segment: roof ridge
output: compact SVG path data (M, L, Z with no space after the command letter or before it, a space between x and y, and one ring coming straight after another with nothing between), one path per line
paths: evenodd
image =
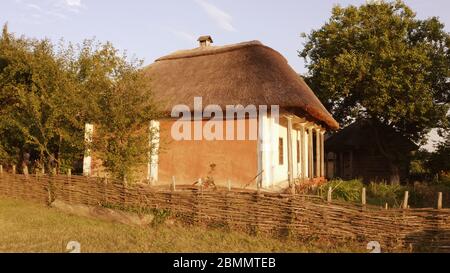
M247 47L254 46L259 46L271 49L271 48L266 46L256 39L251 41L243 42L239 43L226 45L222 46L210 46L205 48L199 47L191 49L182 50L176 51L168 55L159 58L155 60L155 62L187 58L219 54L236 50Z

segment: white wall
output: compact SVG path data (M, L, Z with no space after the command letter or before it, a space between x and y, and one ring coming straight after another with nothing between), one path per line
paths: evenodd
M288 168L287 121L285 117L280 117L279 123L269 115L263 115L259 117L259 125L261 136L264 140L259 142L259 169L264 171L262 175L262 186L266 188L278 183L288 181ZM293 172L293 177L294 179L302 177L302 169L301 165L305 163L305 178L309 178L309 153L308 146L309 136L308 127L304 128L305 134L303 138L300 129L292 129L292 139ZM283 140L283 164L279 165L278 150L279 145L277 140L281 137ZM297 161L297 153L299 152L297 148L297 140L300 141L300 151L302 154L299 161Z
M87 149L84 156L83 161L83 176L87 176L91 175L92 169L92 158L90 149ZM93 124L86 123L85 126L85 134L84 138L85 142L89 143L92 142L94 128Z
M280 117L280 121L279 123L275 123L275 127L278 132L278 137L276 140L275 154L274 167L274 183L281 182L288 180L288 166L287 133L287 128L286 121L284 118ZM283 165L279 164L278 138L282 138L283 140Z
M263 171L262 176L262 186L266 188L271 186L279 182L282 182L288 180L288 166L287 143L287 134L286 119L280 118L281 123L276 121L278 120L274 117L264 113L259 115L259 143L258 141L259 149L258 157L260 162L259 167L260 171ZM280 137L283 138L283 165L279 165L279 155L278 150Z
M293 154L294 178L300 178L301 174L301 161L298 161L297 158L298 158L298 154L302 152L302 146L301 141L299 146L300 150L298 150L297 144L298 143L296 142L301 140L301 134L300 130L294 130L293 133L293 141L294 139L293 148L294 149ZM301 160L301 156L300 155L300 160Z

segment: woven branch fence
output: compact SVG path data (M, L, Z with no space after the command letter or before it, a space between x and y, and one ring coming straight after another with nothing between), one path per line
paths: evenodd
M385 251L423 251L450 252L450 209L387 209L335 201L329 202L316 196L265 193L250 191L222 189L210 190L197 187L159 187L142 184L126 185L119 181L105 179L66 175L23 175L0 172L0 195L25 199L48 204L57 199L71 204L79 204L137 211L146 213L157 210L165 210L184 223L212 227L221 227L231 230L236 230L301 240L317 239L341 242L351 240L361 242L378 241Z

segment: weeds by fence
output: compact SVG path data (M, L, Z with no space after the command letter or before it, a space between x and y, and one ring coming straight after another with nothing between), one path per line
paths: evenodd
M287 237L300 240L321 239L334 241L343 240L356 240L362 242L379 241L384 250L443 251L450 251L450 209L391 209L353 204L335 201L328 202L317 196L265 193L250 191L221 189L211 190L201 189L197 187L183 187L177 186L175 190L165 187L158 187L141 184L125 185L119 181L68 175L21 175L2 172L0 176L0 195L50 203L57 199L72 204L82 204L92 206L100 206L145 213L161 213L165 216L170 215L187 224L246 231L250 233L263 233L278 237Z

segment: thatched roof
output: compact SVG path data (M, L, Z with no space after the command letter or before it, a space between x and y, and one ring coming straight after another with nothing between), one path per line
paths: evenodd
M331 129L337 129L339 125L325 108L300 76L288 65L287 61L281 54L257 41L253 41L219 47L213 46L201 47L189 50L178 51L165 57L161 57L144 70L152 81L152 90L157 100L162 102L163 110L170 112L173 106L179 104L185 104L193 109L194 97L199 96L203 97L203 105L217 104L225 109L225 105L278 105L282 108L295 110Z
M331 135L325 142L325 146L328 151L335 151L333 152L343 151L365 149L376 146L374 135L374 127L377 127L380 137L391 146L394 150L409 152L418 149L417 145L407 138L403 136L392 128L366 119L360 119L346 127Z

